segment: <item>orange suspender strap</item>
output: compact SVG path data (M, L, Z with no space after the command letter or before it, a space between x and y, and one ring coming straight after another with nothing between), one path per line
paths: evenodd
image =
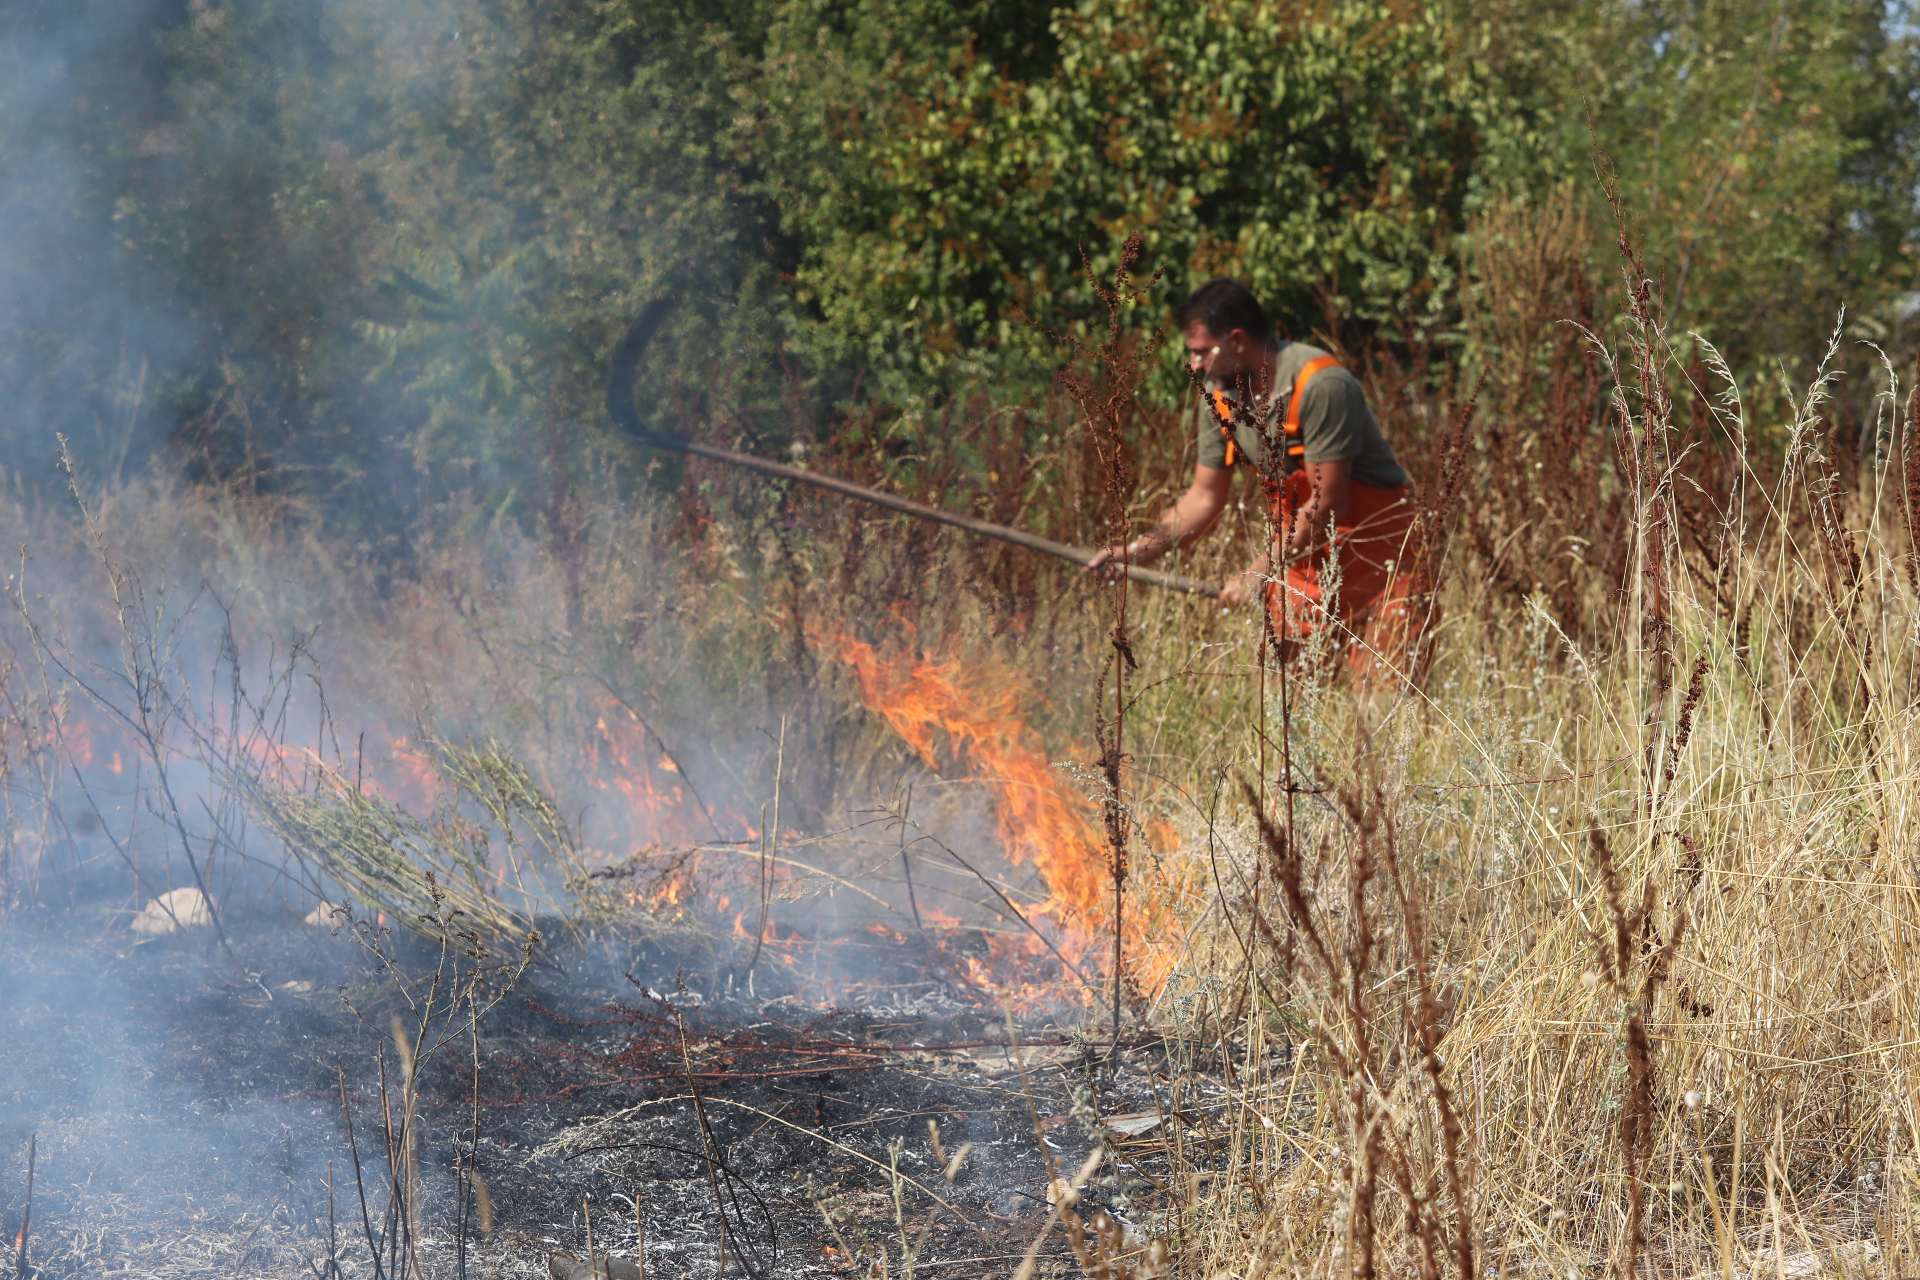
M1315 358L1304 365L1294 380L1293 391L1284 427L1284 431L1290 442L1288 451L1290 456L1304 458L1304 446L1301 440L1300 410L1304 394L1308 384L1313 377L1325 369L1339 366L1335 357L1328 355Z
M1338 366L1337 358L1328 355L1315 358L1303 366L1294 379L1292 394L1283 430L1289 442L1287 452L1290 457L1304 458L1304 445L1301 438L1300 409L1305 390L1313 377L1325 369ZM1216 389L1213 395L1225 448L1224 466L1229 469L1236 464L1239 452L1233 429L1232 409L1223 392Z
M1224 469L1230 469L1235 465L1238 458L1237 441L1233 431L1233 417L1231 408L1222 391L1216 390L1212 394L1224 445Z

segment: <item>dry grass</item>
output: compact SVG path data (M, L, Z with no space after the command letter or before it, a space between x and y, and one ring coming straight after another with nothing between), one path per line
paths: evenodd
M1205 1077L1232 1098L1212 1152L1194 1155L1167 1226L1193 1275L1641 1275L1912 1274L1919 1261L1911 967L1920 908L1910 834L1920 783L1916 767L1914 538L1900 479L1832 456L1830 382L1815 381L1783 425L1755 419L1706 343L1675 344L1643 298L1627 314L1626 366L1610 375L1617 454L1589 492L1587 518L1625 539L1593 557L1616 567L1553 585L1587 590L1577 609L1557 609L1546 585L1513 604L1508 560L1459 543L1442 661L1426 689L1395 698L1324 697L1291 727L1327 795L1264 793L1218 817L1189 811L1186 848L1221 867L1207 936L1173 997L1179 1025L1204 1025L1244 1065ZM1889 461L1908 456L1897 377L1883 367L1872 441ZM1711 409L1711 423L1675 423L1668 387ZM1704 466L1725 477L1717 488L1690 483ZM1251 776L1251 748L1225 767Z

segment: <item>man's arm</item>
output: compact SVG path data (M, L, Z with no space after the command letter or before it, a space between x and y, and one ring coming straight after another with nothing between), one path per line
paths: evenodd
M1127 544L1107 547L1097 552L1086 569L1112 582L1122 576L1121 563L1150 564L1172 549L1185 546L1205 535L1212 527L1225 507L1231 480L1230 469L1197 465L1189 488L1153 528Z
M1345 526L1350 522L1352 458L1322 462L1309 462L1305 465L1311 485L1311 496L1296 513L1286 544L1286 553L1291 558L1325 541L1330 521L1336 526Z
M1325 541L1330 519L1338 526L1347 523L1350 511L1352 459L1305 464L1312 491L1309 500L1297 511L1283 549L1283 562L1291 562ZM1226 584L1218 598L1223 606L1236 607L1257 595L1263 583L1274 574L1270 556L1264 550L1249 567Z
M1231 470L1197 465L1191 486L1153 528L1128 544L1101 549L1088 564L1088 570L1110 581L1119 579L1121 557L1136 565L1149 564L1177 546L1182 548L1208 533L1224 509L1230 489ZM1352 459L1306 464L1313 495L1296 513L1283 552L1288 561L1325 541L1329 523L1346 524L1350 511ZM1268 555L1263 553L1241 574L1227 584L1220 597L1222 605L1236 605L1253 596L1259 584L1273 572Z

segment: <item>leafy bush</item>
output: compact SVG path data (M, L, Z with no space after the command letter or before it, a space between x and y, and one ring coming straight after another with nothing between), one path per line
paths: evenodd
M151 449L257 491L327 495L329 516L377 544L434 504L533 523L584 464L607 353L643 301L669 291L682 301L642 388L658 419L770 448L857 428L896 458L920 454L944 406L983 392L999 404L1031 397L1055 359L1047 334L1084 323L1081 249L1104 271L1127 233L1142 230L1169 299L1207 273L1245 274L1294 333L1392 339L1418 358L1500 359L1462 326L1462 277L1488 208L1540 203L1584 170L1595 140L1615 158L1678 334L1702 325L1743 375L1813 347L1834 303L1851 301L1863 336L1903 346L1913 228L1914 49L1898 14L1860 0L1796 0L1768 17L1727 5L1678 10L1593 0L1534 7L1338 2L1097 0L1054 10L938 0L737 0L701 6L616 0L419 0L411 5L237 0L133 11L98 29L48 5L14 14L5 150L10 293L4 361L11 457L49 456L52 429L68 431L89 474L136 466ZM1605 242L1612 222L1589 207L1588 235Z
M1046 77L1023 80L969 48L900 66L888 129L842 124L843 146L860 162L837 170L796 219L806 244L800 298L819 304L821 340L844 358L936 376L1012 362L1016 369L1044 368L1054 353L1022 315L1059 328L1075 324L1083 249L1097 273L1110 272L1126 235L1144 229L1148 261L1166 265L1168 302L1213 273L1245 277L1292 333L1307 334L1335 311L1344 323L1417 333L1445 323L1458 272L1454 249L1466 218L1492 182L1516 179L1533 164L1526 111L1471 60L1457 57L1450 23L1437 11L1352 0L1315 6L1269 0L1228 0L1199 7L1153 0L1093 0L1054 18L1060 56Z

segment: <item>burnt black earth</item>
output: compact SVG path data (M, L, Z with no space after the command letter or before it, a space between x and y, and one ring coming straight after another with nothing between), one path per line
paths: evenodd
M803 1004L764 963L744 981L746 955L709 952L698 966L656 944L581 935L547 949L479 1022L477 1052L467 1028L420 1062L413 1235L396 1249L385 1234L393 1178L386 1135L403 1068L393 1020L408 1011L395 968L417 979L433 970L435 953L403 938L389 940L390 967L347 932L281 919L236 922L135 942L121 917L78 929L75 918L22 915L0 946L0 1222L10 1251L27 1208L29 1144L34 1152L27 1274L45 1277L482 1277L569 1274L567 1257L585 1258L589 1212L597 1254L637 1265L644 1222L646 1275L666 1279L741 1276L867 1275L883 1248L899 1275L903 1230L918 1275L1008 1276L1048 1223L1049 1166L1071 1175L1092 1150L1093 1117L1155 1112L1160 1045L1111 1045L1038 1019L1014 1027L937 980L894 982L854 1010ZM1124 1219L1144 1205L1149 1185L1110 1175L1086 1189L1086 1203ZM1042 1244L1040 1275L1078 1274L1057 1225Z

